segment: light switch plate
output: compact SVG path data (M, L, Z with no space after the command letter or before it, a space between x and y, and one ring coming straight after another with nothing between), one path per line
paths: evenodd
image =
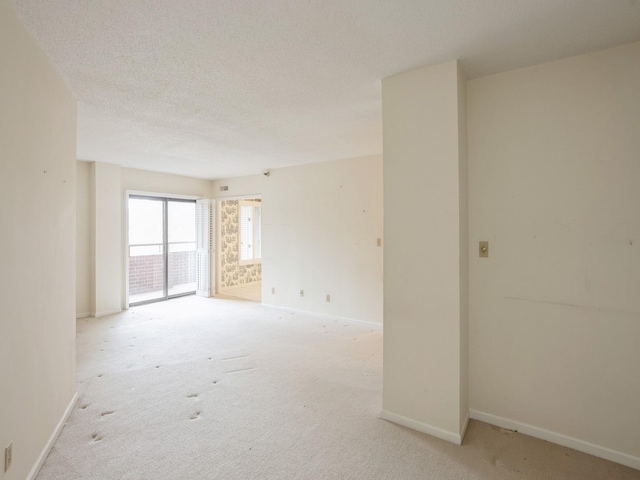
M480 241L479 244L479 257L484 258L490 257L489 256L489 246L488 241Z

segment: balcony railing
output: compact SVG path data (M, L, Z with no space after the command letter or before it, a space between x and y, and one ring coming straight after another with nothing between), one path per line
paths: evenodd
M164 287L164 248L162 243L154 243L150 244L137 244L129 245L129 296L134 296L151 292L162 292ZM168 284L169 294L181 293L195 291L196 259L196 242L169 242L168 247Z
M163 255L163 243L150 243L148 244L129 244L129 257L149 255ZM193 242L168 242L169 253L173 253L183 251L195 251L196 247L195 241Z

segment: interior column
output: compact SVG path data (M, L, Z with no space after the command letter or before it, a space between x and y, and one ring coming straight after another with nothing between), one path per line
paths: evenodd
M383 418L455 443L461 444L468 419L467 302L467 218L465 81L457 61L416 69L384 79L382 85L384 155L384 337Z
M91 231L93 248L92 253L92 283L91 287L92 295L91 303L92 309L92 316L99 317L122 311L123 302L122 209L122 192L121 167L117 165L95 162L91 166L91 199L92 227Z

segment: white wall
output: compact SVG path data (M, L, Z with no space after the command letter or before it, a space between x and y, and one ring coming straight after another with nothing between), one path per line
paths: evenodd
M93 306L88 310L90 314L100 316L121 310L125 304L125 256L126 252L125 223L126 206L124 201L127 190L150 193L207 198L211 190L211 182L207 180L124 168L114 165L97 162L90 163L77 161L78 172L77 187L78 197L90 204L78 204L78 239L89 243L88 249L80 246L77 250L77 278L78 284L76 306L78 315L85 313L81 308L86 305Z
M211 181L189 177L152 172L144 171L135 169L123 168L122 170L121 185L122 191L131 190L154 193L159 193L171 195L176 195L195 196L201 198L209 198L211 185Z
M4 447L13 441L13 465L6 474L0 467L0 477L4 480L24 480L35 465L75 394L75 195L76 179L75 162L76 102L53 67L28 35L7 2L0 1L0 176L0 215L2 226L0 240L0 457L4 459Z
M92 219L91 182L91 165L87 162L77 162L76 169L77 174L76 181L76 292L76 317L88 317L92 312L92 306L94 302L92 298L92 262L90 261L93 242L91 232Z
M263 222L263 268L262 273L263 303L378 323L382 323L382 247L377 247L377 239L382 237L382 160L380 156L371 156L273 170L262 182ZM304 290L304 297L300 297L299 290ZM327 293L332 301L325 302Z
M94 290L91 296L93 302L91 314L98 317L120 312L123 306L122 295L122 280L124 273L122 260L124 251L122 243L123 227L121 214L122 208L122 198L120 186L121 176L121 166L94 162L91 166L91 187L93 211L90 218L92 224L91 235L93 239L92 264L92 283Z
M464 133L464 81L456 61L412 70L384 79L382 86L384 154L384 229L386 240L384 265L384 348L383 417L453 442L460 443L464 434L467 416L466 357L466 304L467 266L465 172L466 165Z
M640 156L640 42L627 46L469 81L468 86L470 229L470 328L471 408L630 455L613 458L640 468ZM490 241L490 258L477 258L477 241Z
M263 182L268 178L262 175L253 175L251 176L247 176L224 179L219 179L211 182L211 189L210 198L220 199L225 198L243 196L252 196L261 194ZM229 188L224 191L219 190L223 185Z
M459 418L468 421L470 405L469 400L469 230L468 181L467 109L466 96L466 78L462 69L458 67L457 89L458 99L458 157L459 167L458 172L459 218L459 298L460 332L459 336L460 372L459 378L460 388ZM460 427L460 432L463 437L467 426L464 422Z

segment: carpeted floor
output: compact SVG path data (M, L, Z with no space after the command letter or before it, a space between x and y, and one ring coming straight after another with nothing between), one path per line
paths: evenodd
M78 320L78 402L41 471L37 480L169 479L174 480L217 479L569 479L640 479L640 472L526 436L472 421L463 445L459 447L379 419L381 407L382 329L365 324L284 311L241 300L189 297L135 308L110 318Z

